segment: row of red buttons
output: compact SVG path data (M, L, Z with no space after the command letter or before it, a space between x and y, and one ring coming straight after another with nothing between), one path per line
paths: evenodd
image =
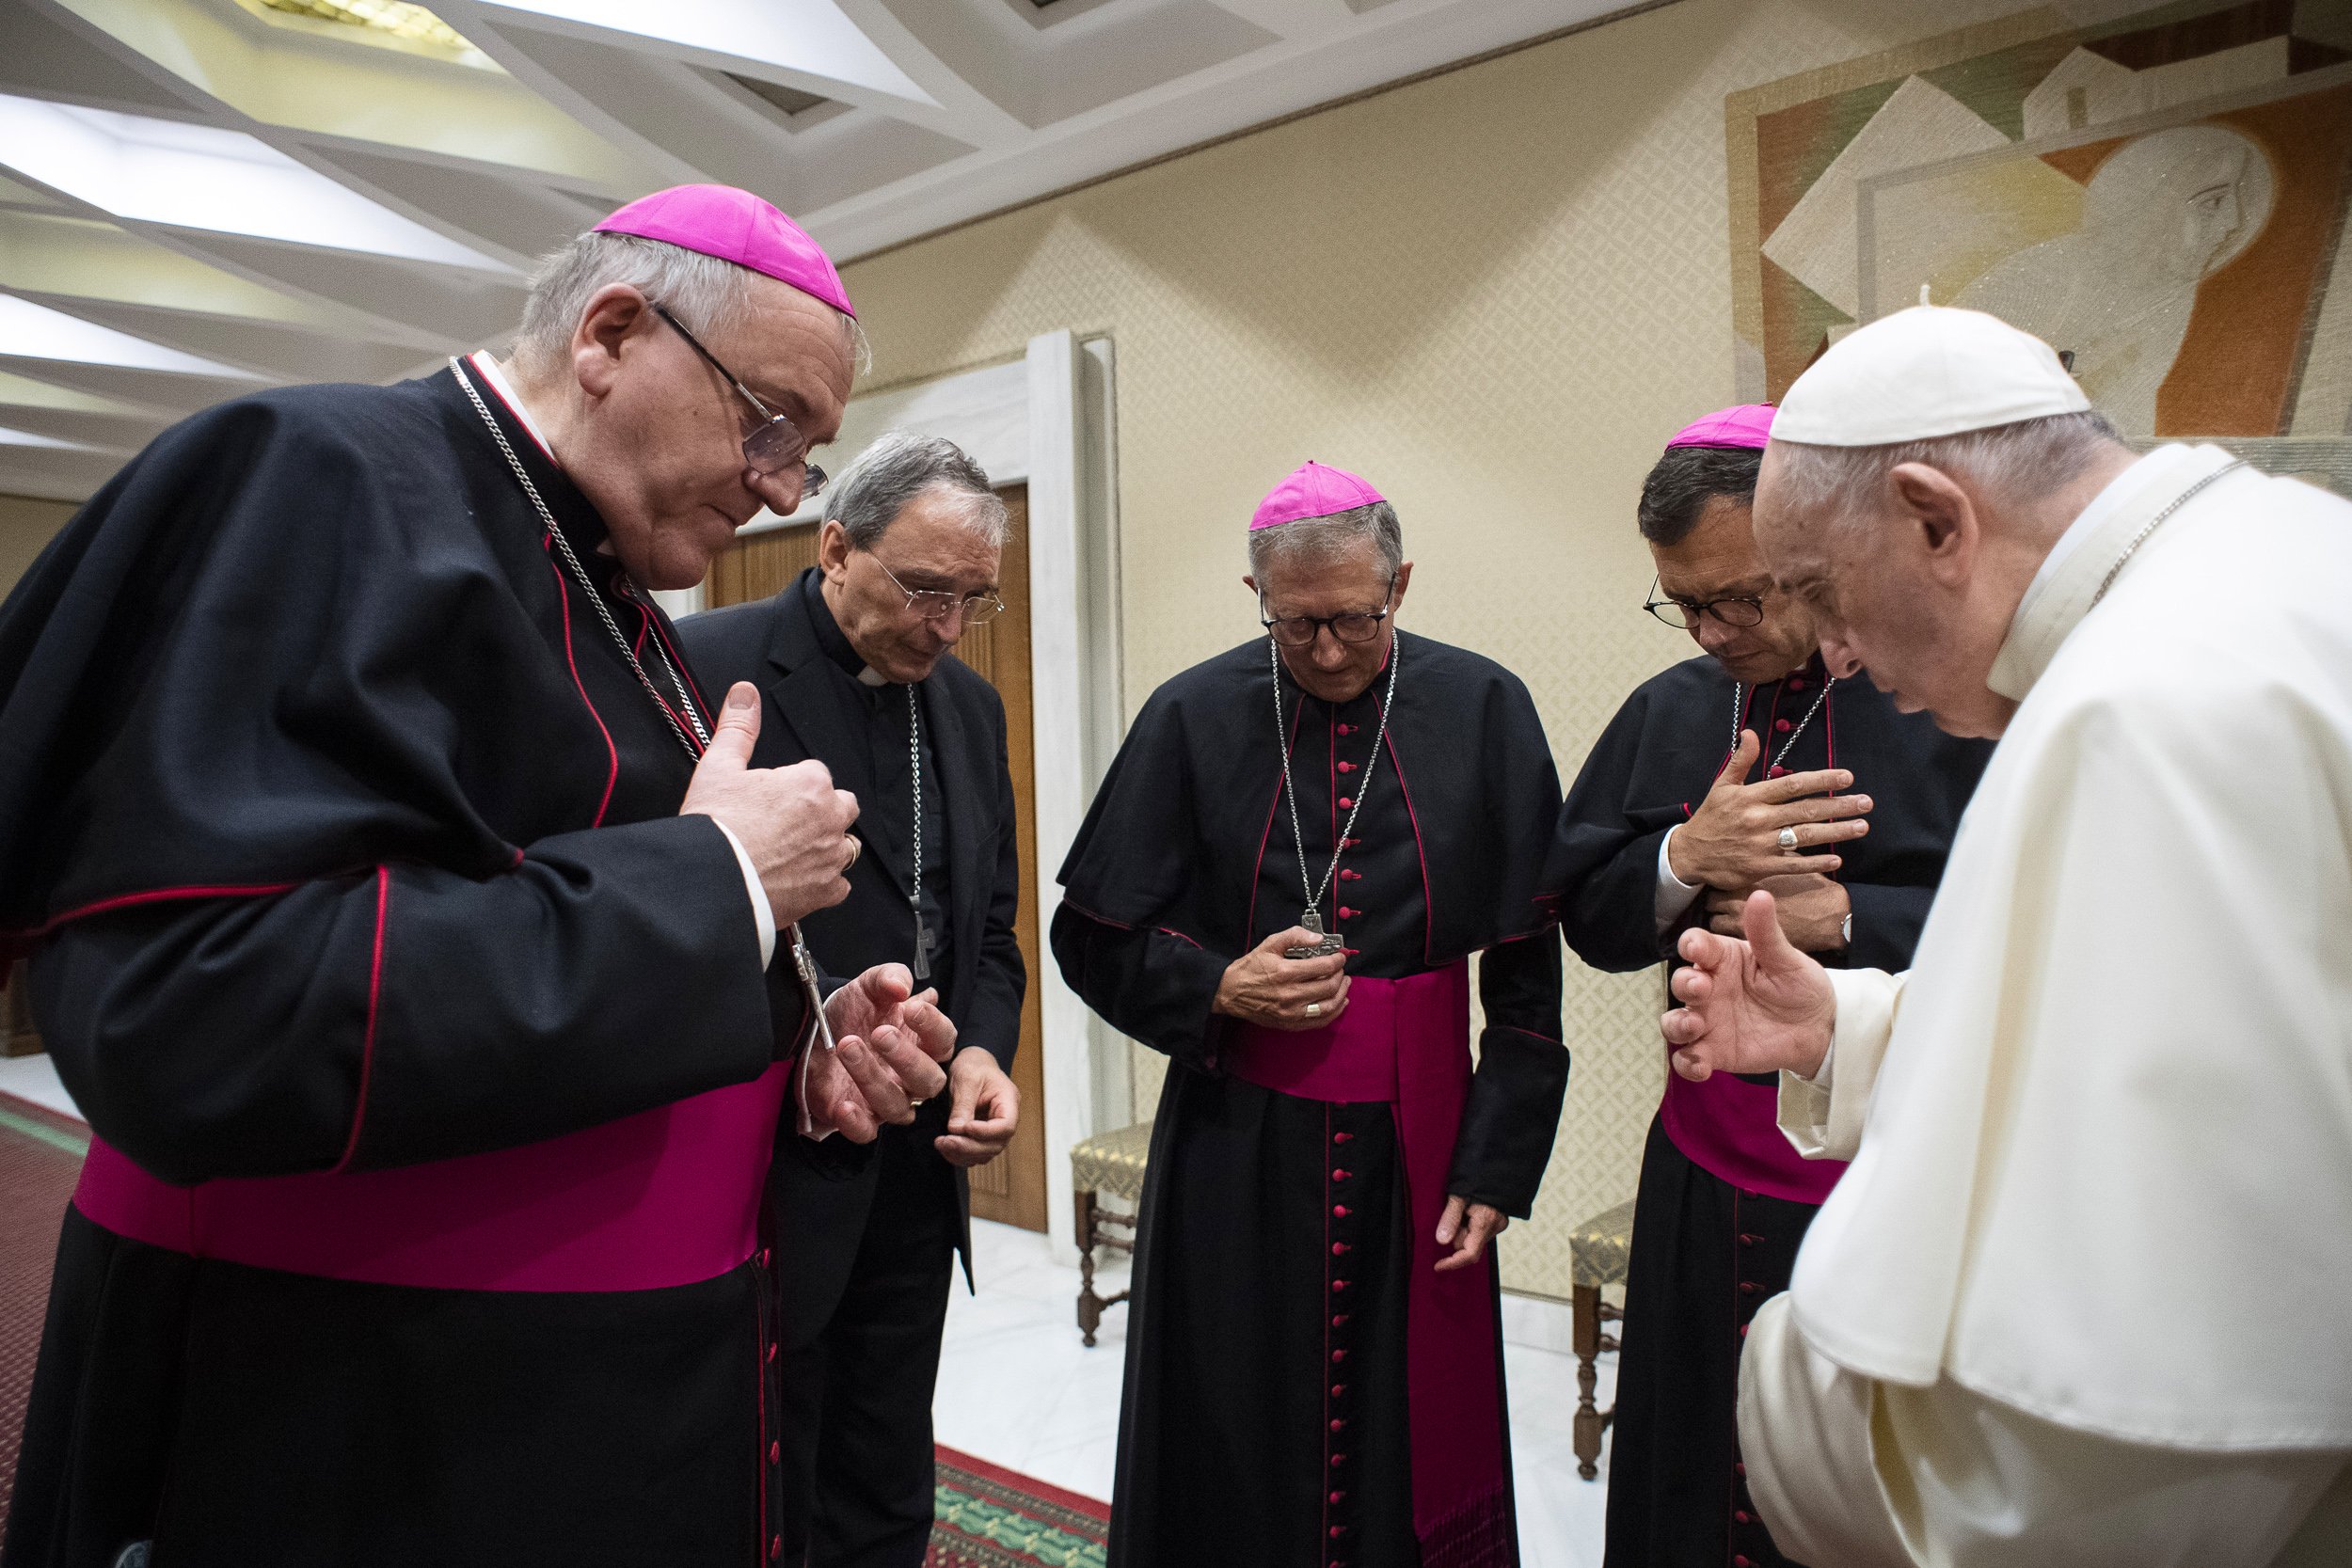
M1348 1418L1339 1412L1351 1386L1344 1381L1328 1382L1327 1456L1333 1481L1338 1481L1348 1456L1337 1447L1348 1429ZM1345 1560L1336 1555L1352 1527L1330 1516L1347 1501L1348 1491L1337 1485L1327 1494L1327 1568L1345 1568ZM1328 1212L1334 1228L1348 1227L1358 1211L1343 1200L1345 1187L1353 1179L1353 1173L1334 1163L1327 1171ZM1333 1342L1348 1331L1354 1312L1339 1309L1330 1314L1327 1333L1329 1365L1336 1372L1349 1358L1349 1346ZM1337 1273L1338 1263L1332 1264L1328 1278L1334 1307L1343 1305L1350 1281ZM1334 1238L1329 1252L1334 1259L1345 1259L1354 1249L1352 1242ZM1354 1133L1337 1130L1330 1136L1334 1148L1343 1148L1354 1140ZM1343 909L1340 912L1343 919L1354 912Z

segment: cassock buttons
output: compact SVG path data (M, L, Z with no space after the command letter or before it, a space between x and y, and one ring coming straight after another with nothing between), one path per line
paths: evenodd
M1792 730L1793 724L1791 721L1786 718L1775 721L1774 727L1776 733L1787 734Z
M1343 1328L1351 1319L1349 1314L1343 1313L1332 1316L1331 1326L1335 1328ZM1336 1394L1342 1390L1335 1387L1334 1392Z
M1767 770L1766 777L1771 778L1777 778L1787 775L1790 770L1784 766L1774 765Z
M761 1269L766 1270L771 1266L771 1250L763 1246L758 1257L758 1262Z
M1348 1351L1343 1348L1333 1350L1330 1354L1330 1360L1333 1365L1343 1364L1347 1356Z
M1743 1281L1739 1284L1740 1294L1748 1295L1754 1295L1759 1293L1762 1288L1759 1283L1751 1281Z
M1361 879L1361 874L1352 870L1343 870L1340 874L1343 880L1355 880Z
M1741 1525L1746 1525L1754 1522L1754 1515L1743 1510L1735 1510L1733 1516L1734 1521Z
M1337 724L1337 733L1342 736L1346 736L1354 733L1354 727L1344 722Z
M1334 1433L1344 1432L1347 1422L1343 1418L1332 1419L1328 1424L1329 1431Z
M1329 1466L1335 1469L1343 1465L1348 1457L1344 1452L1331 1454L1329 1461Z
M1335 1384L1330 1386L1330 1397L1336 1400L1344 1396L1348 1385L1343 1384Z
M1330 1248L1334 1257L1343 1257L1353 1250L1350 1244L1343 1243L1334 1243Z
M1346 761L1341 761L1336 764L1338 773L1348 774L1356 770L1354 765Z
M1336 1181L1344 1181L1352 1179L1352 1172L1343 1168L1335 1168L1331 1174L1331 1179Z
M1336 802L1341 809L1353 809L1354 803L1353 800L1343 796Z
M1344 1491L1335 1490L1328 1494L1327 1500L1331 1506L1338 1506L1343 1502L1347 1495Z
M1335 1145L1343 1146L1353 1140L1354 1134L1342 1131L1334 1133L1333 1140Z
M780 1559L782 1551L783 1544L780 1536L771 1536L768 1553L770 1560L775 1560Z
M1805 681L1800 676L1791 676L1785 683L1785 689L1793 692L1804 690Z
M1331 1289L1334 1293L1343 1291L1348 1288L1349 1281L1343 1278L1332 1280Z
M778 1354L778 1346L772 1342L767 1347L766 1355L767 1362L772 1363L776 1361Z
M1338 911L1339 917L1343 920L1354 918L1359 911L1343 905Z
M1345 1219L1351 1212L1345 1205L1335 1205L1332 1211L1334 1217Z
M771 1441L767 1459L771 1465L780 1463L780 1441Z

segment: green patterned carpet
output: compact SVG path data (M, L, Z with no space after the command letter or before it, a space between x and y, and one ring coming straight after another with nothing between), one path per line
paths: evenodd
M1010 1472L941 1446L936 1461L936 1518L926 1568L1104 1568L1109 1510L1105 1505Z

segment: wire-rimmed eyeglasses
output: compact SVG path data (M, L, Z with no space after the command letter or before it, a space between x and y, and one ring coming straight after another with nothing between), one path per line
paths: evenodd
M749 404L762 422L741 442L745 463L762 475L774 475L804 461L809 446L803 435L788 417L774 412L718 358L659 301L647 301L653 311L666 323ZM828 480L823 468L813 463L806 464L803 491L812 494L822 490Z
M1765 616L1764 599L1756 596L1731 596L1697 603L1668 597L1659 598L1659 583L1654 580L1650 595L1642 608L1660 621L1677 628L1695 632L1703 617L1710 615L1726 626L1743 628L1759 625Z
M1276 618L1264 616L1262 597L1262 625L1276 643L1298 649L1311 645L1326 626L1339 642L1360 645L1375 639L1381 624L1391 614L1392 606L1386 601L1393 594L1395 583L1393 577L1385 594L1382 608L1374 611L1359 611L1322 617L1301 616Z
M927 622L945 622L961 610L963 626L968 626L985 624L1003 612L1006 607L1000 596L993 592L961 595L946 591L910 589L876 556L875 563L906 598L907 608Z

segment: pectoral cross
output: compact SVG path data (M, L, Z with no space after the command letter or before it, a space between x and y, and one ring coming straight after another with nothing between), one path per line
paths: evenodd
M1289 947L1284 951L1287 958L1308 958L1337 955L1343 952L1343 940L1336 934L1326 934L1318 909L1311 907L1301 916L1298 925L1318 939L1314 944Z
M928 980L931 974L931 955L936 943L936 934L930 930L925 918L918 895L911 900L914 916L914 951L912 968L914 976L917 981Z

